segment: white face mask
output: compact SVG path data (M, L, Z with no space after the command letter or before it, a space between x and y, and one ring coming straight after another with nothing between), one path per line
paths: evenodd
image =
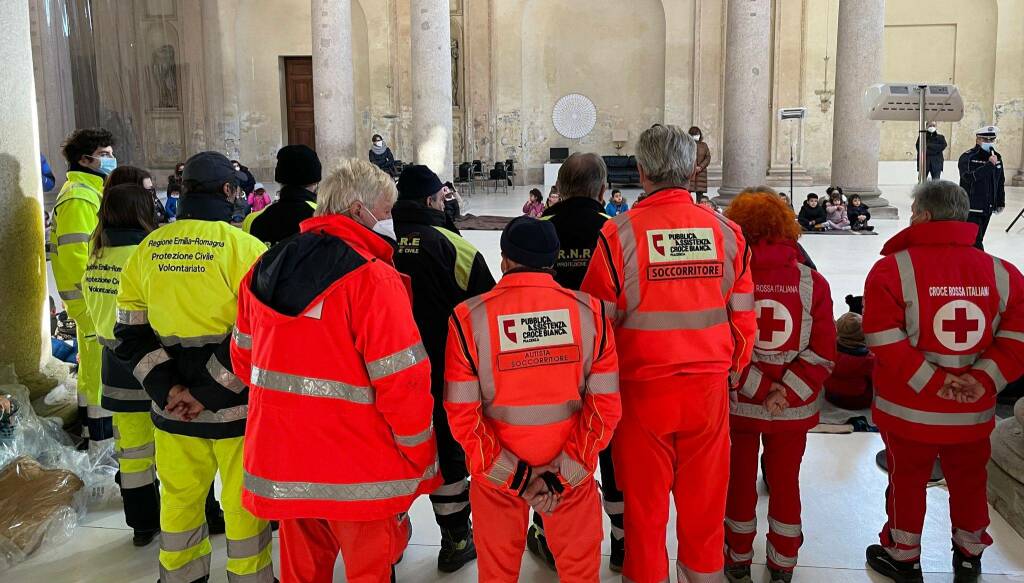
M692 138L696 141L700 141L701 137L701 134L697 134L692 136Z
M372 229L373 231L394 241L397 241L397 237L394 228L393 219L384 219L376 222Z
M929 127L928 126L927 131L930 133L935 133L937 130L937 128L933 126Z

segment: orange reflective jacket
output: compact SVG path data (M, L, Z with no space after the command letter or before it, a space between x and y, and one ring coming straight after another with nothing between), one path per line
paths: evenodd
M750 362L755 328L753 284L749 270L749 252L739 227L716 212L694 204L690 193L682 189L666 189L655 193L605 224L581 290L607 302L608 311L615 314L615 331L620 348L622 380L643 382L684 374L723 374L742 371Z
M453 435L465 448L468 468L475 478L484 478L499 489L520 494L531 479L531 467L554 464L564 486L571 488L585 482L596 470L598 453L607 446L621 414L618 386L618 369L613 334L600 302L589 295L560 288L548 273L515 272L506 275L494 290L458 305L451 320L447 346L445 406Z

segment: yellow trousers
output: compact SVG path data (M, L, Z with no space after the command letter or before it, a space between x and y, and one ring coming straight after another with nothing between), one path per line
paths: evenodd
M173 434L157 429L155 433L157 470L161 481L161 549L159 554L161 583L188 583L209 575L211 548L205 517L205 500L216 473L220 473L222 484L221 503L225 517L227 541L227 575L229 583L273 583L273 575L271 551L272 533L268 522L258 519L242 507L241 500L243 473L242 458L244 438L208 439Z

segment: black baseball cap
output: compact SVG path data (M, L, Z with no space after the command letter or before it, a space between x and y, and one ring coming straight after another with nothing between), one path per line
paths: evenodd
M186 181L194 181L204 185L217 185L234 180L240 183L247 179L246 175L239 171L235 171L233 163L223 154L213 151L205 151L194 155L186 161L182 177Z

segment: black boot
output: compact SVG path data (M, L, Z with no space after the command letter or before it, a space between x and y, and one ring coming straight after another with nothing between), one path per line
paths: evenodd
M527 547L530 552L553 571L557 570L553 554L548 546L544 532L540 526L533 524L528 531L527 542Z
M958 548L954 547L953 552L954 583L976 583L981 573L981 556L973 557L968 556L962 553Z
M210 535L216 535L225 534L226 527L223 513L219 504L215 498L212 484L205 502L205 512L207 525Z
M752 583L751 566L747 564L738 565L726 565L724 572L727 580L731 583Z
M871 545L866 550L866 559L869 566L878 573L891 579L897 583L923 583L923 577L919 561L908 562L895 560L881 545Z
M611 542L611 549L609 563L610 570L617 573L621 573L623 568L624 562L625 550L624 539L618 540L612 537Z
M773 569L769 568L770 577L769 578L770 583L791 583L793 578L793 572Z
M145 530L135 529L132 542L134 547L145 547L151 543L160 531L159 529L147 529Z
M473 538L471 525L468 529L458 532L442 529L441 549L438 556L438 570L447 573L454 573L470 562L478 558Z

